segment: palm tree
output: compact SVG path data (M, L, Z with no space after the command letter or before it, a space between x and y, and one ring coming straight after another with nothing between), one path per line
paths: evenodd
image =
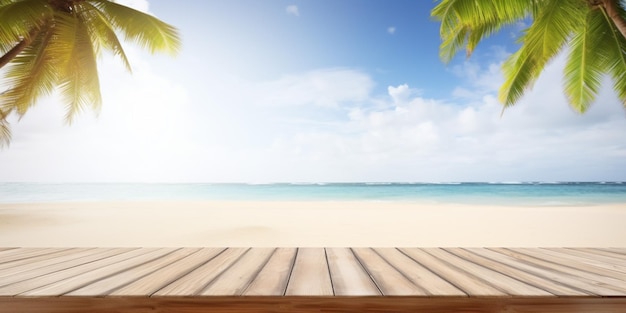
M626 14L624 1L616 0L444 0L432 10L431 15L441 21L440 33L443 41L440 47L440 57L448 63L458 51L465 46L468 58L480 41L504 26L523 21L532 22L519 39L520 49L508 58L503 65L505 80L499 92L499 100L503 103L505 108L515 104L528 89L532 86L547 63L567 47L569 50L564 71L564 92L571 106L581 114L586 111L597 95L602 79L607 75L612 77L614 90L626 107Z
M0 69L4 83L8 84L8 89L0 91L0 146L9 144L11 134L7 117L13 113L22 116L35 104L39 97L50 94L58 89L67 107L66 121L71 124L72 117L86 107L98 110L101 104L101 99L96 60L102 50L108 50L120 58L127 69L131 71L130 64L121 45L116 32L123 34L126 39L133 41L152 52L162 51L176 53L180 45L179 37L176 29L154 17L108 0L0 0L0 55Z

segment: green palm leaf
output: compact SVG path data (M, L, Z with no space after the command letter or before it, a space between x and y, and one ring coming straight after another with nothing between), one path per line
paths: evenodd
M626 39L622 37L616 27L610 20L605 11L603 10L603 14L605 25L604 29L606 30L607 38L605 48L608 58L608 62L607 67L614 81L614 88L619 98L623 103L626 108ZM626 19L626 13L623 8L620 8L621 13Z
M97 69L96 57L89 32L89 29L79 13L75 16L68 14L58 13L56 19L60 21L57 34L58 41L67 43L66 59L60 64L59 88L62 96L65 100L67 109L66 119L70 124L75 113L81 112L86 106L90 106L97 111L101 104L101 99Z
M123 33L126 37L152 52L162 51L172 53L176 53L180 47L180 39L175 28L149 15L106 0L0 0L0 68L8 64L8 68L1 73L9 89L0 92L0 146L9 142L10 133L7 115L14 113L22 115L42 96L51 93L55 88L59 89L67 107L66 119L70 124L74 115L88 106L97 111L101 105L101 98L96 60L102 50L107 50L120 57L125 67L130 71L130 64L117 36L117 32Z
M10 87L2 96L2 101L0 109L6 112L14 110L19 114L22 115L31 107L40 96L51 94L57 81L57 72L54 66L54 56L49 49L46 49L48 44L52 41L53 34L51 30L39 34L38 38L17 57L13 61L5 76L7 82Z
M585 112L597 95L604 74L610 74L614 81L614 88L626 107L626 15L625 2L618 0L589 1L581 0L443 0L430 12L433 17L441 21L441 38L440 57L446 63L464 46L470 55L481 40L506 25L530 18L532 23L520 39L521 48L506 60L503 66L505 81L500 89L499 98L505 108L516 103L533 84L545 66L566 47L570 48L567 64L564 73L564 91L572 107L579 112Z
M88 2L82 2L80 5L80 13L84 20L88 21L87 24L94 48L94 49L98 55L101 47L102 47L110 51L115 55L120 57L124 65L129 72L132 72L130 63L119 40L118 39L113 26L108 20L107 16L100 11L99 9Z
M561 1L557 0L547 0L543 2L544 8L537 16L532 25L521 38L522 46L518 52L512 56L503 66L505 81L500 90L499 99L507 108L518 101L526 90L530 88L539 75L542 68L566 45L574 26L584 22L584 15L585 11L580 8L574 0Z
M530 14L536 0L485 1L449 0L445 0L431 11L431 16L442 22L441 27L441 31L442 43L440 51L440 55L444 62L448 62L457 53L459 49L465 45L468 57L472 53L479 41L495 32L504 26L515 22L526 17Z
M112 2L104 0L91 0L94 6L98 7L110 20L112 24L122 32L126 38L135 42L152 53L159 51L167 52L173 54L177 53L180 47L180 39L175 28L168 24L163 22L152 16Z
M31 32L34 28L39 28L46 23L46 19L51 16L52 11L45 0L26 0L24 1L8 1L0 6L0 35L0 53L4 53L18 41L24 37L28 37Z
M564 73L565 81L564 90L572 107L578 112L582 113L586 111L595 98L600 87L604 72L606 61L608 57L605 50L601 48L608 39L606 36L601 35L603 27L606 26L603 14L598 10L589 11L585 23L581 24L570 41L570 51Z

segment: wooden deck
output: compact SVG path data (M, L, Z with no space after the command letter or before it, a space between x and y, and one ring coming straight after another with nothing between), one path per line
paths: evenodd
M21 248L0 248L0 312L288 312L343 312L347 311L370 312L390 311L399 312L626 312L626 248L349 248Z

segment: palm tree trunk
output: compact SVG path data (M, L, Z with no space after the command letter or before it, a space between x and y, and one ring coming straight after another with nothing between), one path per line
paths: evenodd
M32 41L38 34L40 32L40 28L33 28L28 35L25 37L6 53L0 57L0 69L2 68L23 51L26 47L30 45Z
M618 8L618 4L619 0L601 0L603 6L606 11L607 15L609 16L624 38L626 39L626 21L623 16L620 15Z
M7 53L0 57L0 68L4 67L7 64L21 52L25 48L30 44L30 40L26 38L24 38L15 46L7 52Z

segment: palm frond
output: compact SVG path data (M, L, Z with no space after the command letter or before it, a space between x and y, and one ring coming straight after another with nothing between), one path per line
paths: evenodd
M498 30L502 27L508 25L524 18L530 14L536 4L536 0L485 1L449 0L444 0L431 11L431 16L436 19L441 21L440 34L443 42L440 48L440 56L444 62L448 62L458 51L461 48L465 46L467 51L467 56L471 55L478 43L484 38L490 35Z
M608 59L609 63L607 66L614 82L614 89L622 102L624 107L626 107L626 40L620 33L607 14L605 10L601 9L605 24L604 29L606 30L607 38L604 42L603 48L609 55ZM625 10L620 6L618 6L622 16L626 16Z
M80 15L75 16L58 12L56 19L58 21L63 21L58 28L57 37L59 42L64 42L71 43L68 47L67 57L60 73L59 84L59 90L66 103L66 121L70 124L75 114L80 112L87 106L91 106L94 110L98 110L101 105L101 99L99 81L97 73L97 69L96 56L93 49L88 27L82 19Z
M456 29L450 31L447 35L442 41L439 51L439 55L442 60L447 63L456 55L459 50L463 48L466 44L468 32L469 31L467 27L457 23Z
M570 51L564 73L564 90L571 106L579 113L584 113L595 98L599 90L602 78L606 69L607 52L601 48L604 43L607 39L602 33L606 24L602 13L597 10L589 10L585 23L581 24L574 32L574 35L570 41Z
M181 43L177 29L170 25L150 15L110 1L102 0L88 0L104 14L108 17L112 24L125 35L126 38L135 42L140 46L147 49L152 53L159 52L166 52L172 54L177 53L180 48Z
M571 36L572 30L576 28L578 24L584 23L584 19L588 7L581 6L578 0L545 0L541 3L544 7L539 11L535 12L536 16L533 23L521 38L522 47L504 63L503 68L505 82L500 89L499 96L500 101L507 107L516 103L527 89L531 88L541 71L550 60L564 47Z
M558 53L567 42L572 33L572 29L576 29L579 25L584 23L588 9L585 3L578 0L547 0L543 2L544 6L531 25L528 29L524 37L523 42L537 59L539 67L542 67Z
M503 103L505 108L515 104L519 100L526 90L530 88L538 76L539 72L537 65L536 59L532 57L531 52L523 47L510 56L504 63L502 67L505 77L505 81L499 91L499 99L501 103Z
M6 110L6 111L0 108L0 150L4 147L8 147L10 143L11 139L11 134L9 122L7 120L8 115L10 114L12 110ZM2 101L3 93L0 93L0 103L2 103Z
M31 45L23 50L21 54L14 58L10 66L5 75L6 81L10 87L3 95L3 100L0 109L4 111L16 110L18 114L23 115L37 100L41 96L50 94L53 90L57 81L57 72L54 66L54 61L55 57L46 46L52 41L52 30L40 33L39 37L35 39Z
M22 1L4 1L0 7L0 48L2 53L6 52L12 46L23 38L28 37L32 29L39 27L45 24L48 18L52 15L52 11L45 0L26 0Z
M8 116L8 112L4 113L1 109L0 112L0 148L7 147L9 144L11 140L11 133L9 123L6 118Z
M96 55L99 55L99 48L101 47L112 52L114 55L119 56L128 71L132 72L131 66L129 61L113 27L109 22L108 19L99 9L88 2L82 2L77 4L80 8L78 14L80 14L88 27Z

